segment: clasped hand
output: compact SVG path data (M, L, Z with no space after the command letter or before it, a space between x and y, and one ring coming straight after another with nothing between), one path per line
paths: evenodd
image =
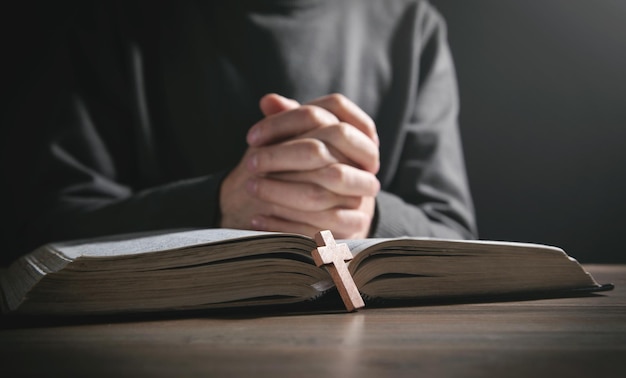
M375 125L371 118L355 104L342 95L335 94L322 97L303 105L273 93L261 98L260 105L264 118L250 128L247 136L248 148L240 162L224 179L220 190L221 227L291 232L312 236L321 229L331 229L337 238L363 238L368 236L374 214L376 195L380 189L380 184L375 175L379 168L379 143Z

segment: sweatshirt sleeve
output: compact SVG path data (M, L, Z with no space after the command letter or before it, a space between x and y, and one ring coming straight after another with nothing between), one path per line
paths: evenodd
M405 75L408 79L407 95L398 102L406 101L400 131L386 138L393 140L392 149L397 152L386 166L387 171L381 173L382 191L377 198L376 216L372 231L373 237L421 236L469 239L477 237L473 204L467 180L458 122L459 100L453 60L448 46L444 19L427 3L423 1L415 13L415 23L411 25L413 39L406 42L408 53L402 56L412 62Z
M75 20L55 38L51 56L44 57L33 72L13 114L3 159L8 180L8 196L13 199L14 227L9 250L0 256L6 262L46 242L83 238L109 234L182 227L215 227L219 222L219 190L224 172L215 172L197 177L171 179L155 173L156 160L151 139L153 128L146 116L141 90L140 53L108 27L112 21L106 12L95 17Z

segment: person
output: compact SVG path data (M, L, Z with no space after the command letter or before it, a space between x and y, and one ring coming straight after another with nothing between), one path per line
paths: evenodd
M292 232L310 235L321 229L331 229L337 238L417 236L453 238L476 238L475 216L465 170L458 124L458 93L452 57L448 47L445 20L427 0L295 0L146 2L140 1L78 3L71 22L54 46L55 53L41 70L32 73L30 92L16 109L15 123L7 138L7 159L11 204L16 212L13 253L2 257L6 260L50 241L171 228L220 227Z

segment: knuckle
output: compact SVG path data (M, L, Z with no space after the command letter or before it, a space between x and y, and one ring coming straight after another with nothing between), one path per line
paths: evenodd
M337 123L338 121L335 116L330 113L324 109L318 106L312 105L302 105L299 109L303 117L313 124L319 126L325 126L331 124Z
M335 129L339 136L347 140L349 140L355 138L354 132L355 132L354 126L345 122L341 122L335 126Z
M350 102L346 96L340 93L333 93L328 96L329 100L337 106L343 107L347 106L349 102Z
M310 119L314 119L318 116L317 115L319 112L317 108L317 107L309 105L302 105L298 110L301 114L304 117Z
M272 203L271 203L267 205L265 215L268 216L273 217L280 216L281 210L280 206L276 204Z
M350 209L357 209L361 206L363 199L362 197L358 196L352 196L354 197L349 197L346 204L346 207Z
M276 152L271 147L267 149L261 150L257 153L256 170L262 172L271 169L271 168L276 160Z
M327 191L323 188L317 185L309 185L307 189L304 194L305 200L310 204L314 206L318 206L326 201L327 197Z
M325 160L329 153L327 148L325 144L321 141L313 138L308 138L303 144L304 151L307 157L312 159L319 160Z
M359 230L361 230L365 228L369 228L371 224L371 218L367 215L363 213L359 213L359 215L357 218L357 225Z
M330 224L334 225L341 230L348 237L357 233L369 226L369 218L363 213L357 211L342 209L338 209L329 214L329 220Z
M363 160L363 165L364 169L374 174L378 172L380 168L380 152L378 148L368 148L366 154L367 158Z
M342 230L345 231L344 225L343 212L343 211L339 209L333 211L328 215L328 223Z
M323 172L324 178L326 181L334 184L338 184L346 181L347 177L346 167L342 164L333 164L324 168Z
M371 186L372 192L372 196L375 196L380 192L381 188L381 184L377 177L373 175L372 174L373 178Z
M265 200L267 199L268 195L267 183L265 180L261 179L257 179L255 184L256 186L254 191L254 195L258 198Z
M303 117L315 124L319 124L323 122L324 118L323 114L322 109L316 106L308 105L303 105L300 109L301 112Z
M347 231L348 231L352 234L357 233L362 230L369 225L369 218L364 214L360 212L354 212L349 218L349 220L345 226Z

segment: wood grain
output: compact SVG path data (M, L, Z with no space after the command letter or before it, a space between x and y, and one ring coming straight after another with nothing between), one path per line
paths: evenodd
M584 297L512 302L388 308L369 308L353 313L337 312L297 315L261 314L247 313L162 319L127 319L96 323L35 325L21 326L5 323L0 332L0 366L4 377L37 375L52 376L150 376L154 377L189 376L322 377L450 377L609 377L626 376L626 265L585 265L599 282L616 284L615 291Z

